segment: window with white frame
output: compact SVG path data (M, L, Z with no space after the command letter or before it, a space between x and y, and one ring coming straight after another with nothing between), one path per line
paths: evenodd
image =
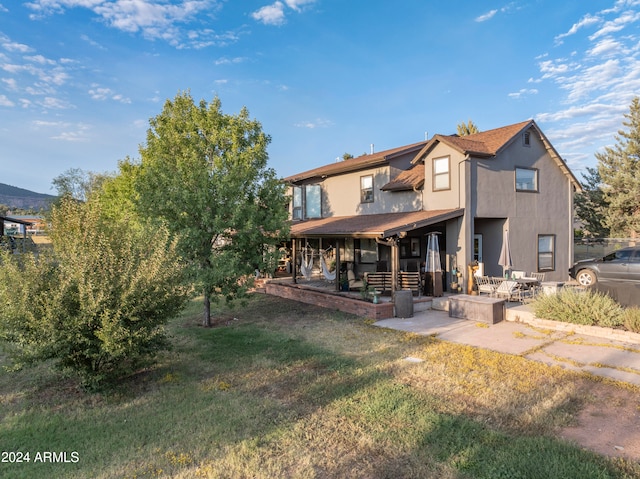
M534 192L538 192L538 172L536 169L517 167L515 169L515 187L516 191Z
M447 157L435 158L433 160L433 191L444 190L450 189L450 158L448 155Z
M538 235L538 251L537 255L538 259L538 272L547 271L551 271L555 270L555 235L551 234L545 234L541 235Z
M368 175L360 177L361 189L361 203L370 203L374 201L373 180L373 175Z

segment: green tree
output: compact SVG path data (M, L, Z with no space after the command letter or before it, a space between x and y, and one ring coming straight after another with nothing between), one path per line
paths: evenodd
M617 144L612 147L607 147L603 153L596 153L599 174L602 180L604 199L608 205L605 222L615 236L627 236L635 238L640 231L640 98L636 97L632 100L629 113L625 114L623 124L626 130L619 130L615 137Z
M457 125L457 134L460 136L465 136L478 133L480 132L478 128L473 122L472 120L469 120L468 123L461 122L461 123Z
M591 237L602 238L609 236L609 229L605 224L605 219L608 206L604 198L604 194L601 188L601 179L597 169L593 168L587 167L587 174L583 174L582 192L575 195L574 202L576 209L576 216L582 221L586 235Z
M220 100L216 98L209 104L202 99L197 106L188 92L178 93L173 101L167 100L161 113L151 119L145 146L141 147L141 164L135 181L138 206L142 216L156 219L167 225L178 237L180 250L188 265L191 279L204 296L204 326L210 326L211 301L223 298L229 301L245 292L256 268L261 269L273 261L279 244L288 234L285 186L267 166L270 137L263 133L259 121L250 119L247 109L243 108L237 116L222 113Z
M60 175L54 178L52 182L60 197L69 196L80 201L86 201L93 191L99 190L102 183L108 178L108 174L97 173L86 171L79 168L70 168Z
M106 218L102 213L100 202L92 199L85 203L66 198L52 208L51 253L15 256L3 252L0 262L0 339L5 340L16 364L52 359L60 369L77 372L86 386L96 386L134 371L168 345L163 325L179 311L189 296L183 284L183 267L168 231L161 229L143 231L127 220Z

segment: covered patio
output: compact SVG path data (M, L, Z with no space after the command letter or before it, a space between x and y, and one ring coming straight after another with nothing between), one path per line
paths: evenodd
M389 284L381 292L379 300L380 308L385 308L385 302L393 308L396 292L407 288L407 283L403 283L403 273L413 273L423 279L428 235L433 232L438 233L443 258L446 253L444 249L447 222L458 218L464 214L464 209L443 210L419 211L404 213L391 213L332 217L293 222L291 227L288 272L290 272L289 280L281 278L275 283L294 285L298 291L305 290L307 296L311 289L325 295L319 302L335 301L337 296L358 300L365 276L372 279L377 273L387 273ZM421 285L419 290L414 290L414 303L428 301L429 292ZM348 278L355 279L348 288L344 286ZM290 288L287 292L293 294Z

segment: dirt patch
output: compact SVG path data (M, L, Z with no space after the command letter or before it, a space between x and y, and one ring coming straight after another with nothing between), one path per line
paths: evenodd
M585 405L576 417L576 424L563 429L560 433L560 437L573 441L584 448L606 456L624 458L636 461L640 461L640 398L636 392L605 384L595 384L589 391L589 397L585 400Z

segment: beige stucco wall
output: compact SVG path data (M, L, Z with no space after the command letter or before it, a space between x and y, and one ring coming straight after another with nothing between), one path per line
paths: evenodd
M323 217L336 216L348 216L360 214L375 214L393 212L402 212L415 211L421 209L421 195L416 192L390 192L380 191L381 187L390 181L390 166L383 167L326 178L322 183L323 203ZM360 203L360 177L373 173L374 191L374 201L370 203Z

